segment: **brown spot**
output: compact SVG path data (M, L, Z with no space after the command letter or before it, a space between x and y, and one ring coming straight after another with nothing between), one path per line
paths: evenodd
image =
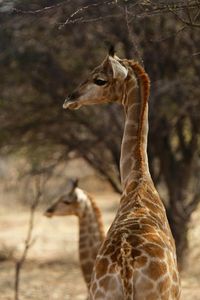
M157 214L156 211L154 214L151 210L149 217L151 217L154 221L155 219L155 223L158 225L159 225L160 228L164 228L163 227L165 221L165 217L164 219L163 214L162 216L158 210Z
M146 239L150 242L154 243L161 247L165 247L165 244L162 240L157 234L152 233L148 233L143 236L145 236L145 240ZM162 257L164 257L164 252L162 249Z
M85 243L85 237L82 237L82 235L79 239L79 243Z
M108 255L114 252L115 248L113 245L109 245L106 249L104 253L106 255Z
M92 285L91 289L93 294L94 294L94 293L97 288L97 283L95 281Z
M112 278L109 280L109 289L115 290L117 286L117 284L116 279Z
M148 200L144 199L143 202L147 208L149 208L150 211L155 213L159 213L161 212L161 208L157 206L154 202L155 202L155 199L152 200L152 202Z
M88 263L83 264L85 263L82 264L82 268L84 271L84 273L92 273L93 268L94 264L91 262L86 262Z
M154 222L151 220L146 218L142 218L141 220L140 218L140 224L142 224L149 225L154 227L155 226L155 222Z
M140 268L144 266L147 262L148 260L146 256L142 256L138 257L135 261L134 266L136 268Z
M105 277L103 278L99 281L99 285L105 289L106 290L108 290L109 284L109 278Z
M160 236L163 241L165 241L165 244L169 246L170 246L170 242L171 243L169 240L170 234L171 233L166 230L166 233L165 233L161 231L159 233Z
M111 290L116 290L117 287L117 283L115 279L113 278L110 279L109 288Z
M151 257L162 258L164 257L164 250L159 246L155 244L149 243L145 245L144 245L143 249L144 249L146 253L150 255Z
M145 300L155 300L159 299L159 297L157 293L156 292L152 292L150 293L146 296Z
M108 260L105 258L101 258L103 259L99 259L96 264L96 274L97 278L101 277L107 272L108 264Z
M99 298L102 299L104 298L104 294L100 291L97 291L94 298L97 299Z
M143 207L138 208L134 213L133 211L133 217L138 216L141 218L142 217L147 214L147 209Z
M140 291L145 292L146 290L150 290L153 289L154 286L152 282L145 277L141 277L140 281L136 286L137 290L142 290Z
M168 300L170 296L169 291L167 291L162 295L161 299L164 300Z
M109 276L110 277L105 277L100 280L99 282L100 286L104 288L104 290L108 290L112 289L112 290L116 289L116 280L113 278Z
M107 248L110 244L110 240L106 239L103 244L104 244L104 248Z
M179 293L179 290L178 285L172 285L171 291L172 295L172 299L174 296L174 299L176 299Z
M163 293L169 288L170 284L171 283L169 278L168 277L164 279L160 282L159 281L158 288L159 292L162 294Z
M164 263L152 261L152 263L151 261L147 270L145 270L145 272L152 280L156 280L166 273L167 271L166 265Z
M144 242L144 240L139 236L135 234L130 235L132 236L128 236L127 240L132 246L136 247L143 244Z
M138 223L134 223L130 225L129 228L132 232L135 231L136 231L136 232L141 230L141 225Z
M110 256L112 261L117 261L117 258L119 254L119 249L116 249L112 255Z
M129 192L133 191L138 184L138 182L136 181L134 181L130 183L126 189L126 190L127 195Z
M88 250L86 250L82 251L84 250L80 251L80 255L81 259L89 258L88 257Z
M91 238L89 241L89 247L92 248L94 244L94 242Z
M91 257L94 261L95 260L97 255L97 251L95 249L92 250L94 250L96 251L94 251L91 253Z
M111 273L115 273L116 271L116 263L112 263L108 268L108 272Z
M146 233L155 233L156 231L155 224L154 222L154 226L152 226L148 224L143 224L141 227L143 232Z
M126 154L126 152L128 153L133 147L134 138L126 140L123 143L123 148L125 152ZM129 124L129 128L126 128L126 133L128 137L129 133L128 132L132 133L134 129L134 126L130 125ZM135 188L133 186L131 190L129 185L128 189L126 189L126 193L129 194L127 193L131 191Z
M135 258L141 255L141 251L134 248L132 248L131 253L132 258Z

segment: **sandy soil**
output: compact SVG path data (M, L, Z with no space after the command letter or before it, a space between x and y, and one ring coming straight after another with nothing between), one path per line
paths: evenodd
M35 224L33 234L34 243L28 254L27 260L21 273L20 296L20 300L42 300L46 299L53 300L67 300L71 299L76 300L85 300L87 293L86 287L79 267L78 252L78 223L75 217L54 218L50 219L43 216L44 207L38 209L35 220ZM19 256L24 246L24 241L26 234L29 215L28 210L15 206L13 210L11 205L1 205L0 212L0 290L0 300L14 300L14 283L15 261ZM194 253L186 271L182 275L182 283L183 289L182 296L182 300L200 300L200 249L194 251ZM116 194L110 192L97 194L96 199L103 213L103 217L106 229L108 229L116 211L119 199ZM195 226L193 232L192 238L196 236L199 232L200 226ZM194 217L197 222L197 216Z

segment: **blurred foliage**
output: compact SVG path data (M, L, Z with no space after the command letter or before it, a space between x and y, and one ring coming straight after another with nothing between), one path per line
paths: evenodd
M199 7L196 1L188 1L180 4L184 1L171 1L171 6L167 6L165 1L143 1L139 4L135 1L88 1L84 0L70 1L32 1L18 0L16 1L4 1L0 8L1 17L0 22L0 101L1 113L0 144L2 153L9 153L22 149L29 157L34 154L44 161L67 159L73 154L82 157L109 180L116 191L120 191L119 163L121 139L123 130L123 114L120 107L114 105L84 108L77 112L63 111L62 105L67 94L87 76L87 72L101 62L106 54L104 41L114 41L120 57L134 58L143 63L151 79L149 153L151 172L156 183L164 183L168 193L167 209L170 222L177 244L179 258L187 247L187 229L191 214L199 202L200 189L199 185L200 113L200 91L199 87L200 69L200 56L199 29L190 24L199 24ZM188 24L183 22L189 18Z

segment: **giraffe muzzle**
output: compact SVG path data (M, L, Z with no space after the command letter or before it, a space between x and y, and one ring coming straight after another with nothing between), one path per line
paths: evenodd
M54 209L51 207L49 208L45 211L43 215L50 218L53 216Z
M80 94L76 91L74 92L67 97L64 102L63 107L65 109L78 109L80 107L79 103L78 99L79 101Z
M66 98L63 104L63 108L66 109L78 109L79 107L78 102L77 104L76 100L71 100L70 98Z
M45 211L43 215L49 218L53 217L52 216L52 213L51 213L47 211L46 212Z

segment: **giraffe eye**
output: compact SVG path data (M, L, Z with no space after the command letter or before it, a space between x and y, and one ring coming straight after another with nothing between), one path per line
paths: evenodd
M97 85L102 86L106 84L108 82L105 80L96 78L95 80L94 78L94 83Z
M63 200L63 203L67 205L70 204L70 201L66 200Z

